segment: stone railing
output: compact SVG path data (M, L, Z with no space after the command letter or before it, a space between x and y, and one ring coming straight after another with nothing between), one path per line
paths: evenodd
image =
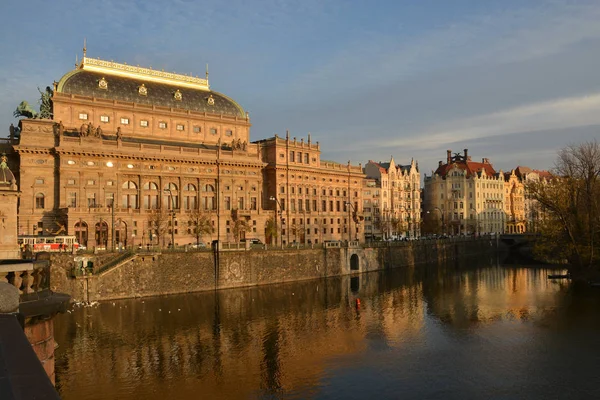
M23 298L29 295L42 292L50 289L50 269L48 261L18 260L0 260L0 281L9 283L18 289L23 301Z

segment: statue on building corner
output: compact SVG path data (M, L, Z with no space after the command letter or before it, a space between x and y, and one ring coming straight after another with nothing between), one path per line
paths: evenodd
M86 125L84 124L82 124L79 131L79 136L82 137L86 136L87 128L86 130Z
M101 138L103 131L102 133L102 129L101 126L98 126L95 131L96 135L96 137Z
M15 135L15 128L13 124L11 122L9 129L9 137L11 141L14 139Z
M117 141L121 141L122 140L122 136L121 127L117 127L116 135L116 139Z
M243 151L247 151L247 143L245 140L242 144L242 149Z

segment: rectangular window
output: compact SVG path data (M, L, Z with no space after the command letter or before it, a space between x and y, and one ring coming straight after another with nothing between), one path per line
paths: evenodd
M97 207L96 206L96 198L95 193L88 193L87 196L87 204L89 208Z
M38 178L36 179L35 180L35 184L38 185L44 184L44 179Z
M215 128L210 128L210 134L212 135L216 135L217 133L217 129Z
M105 115L101 115L100 117L100 121L104 123L108 123L109 121L109 116Z
M302 153L300 152L298 152L297 162L300 163L302 163Z
M185 128L183 124L177 124L176 126L176 130L179 131L184 131Z
M106 185L108 186L112 186L114 185L114 181L110 180L108 181L106 181Z
M88 118L88 114L86 113L79 113L79 119L82 120L87 120Z
M255 197L251 197L251 208L249 209L253 210L257 210L257 198Z
M95 183L95 180L88 180L87 183L88 186L92 186L95 185L96 181Z
M167 123L165 122L160 121L158 125L160 129L166 129L167 127Z
M78 207L77 206L77 192L69 192L68 198L67 207L72 208Z
M148 127L149 123L148 120L141 120L140 122L140 126L143 127Z
M200 133L201 131L201 127L199 126L194 126L193 128L193 132L196 133Z
M68 185L75 185L75 180L73 179L68 179L67 182Z
M304 155L304 162L305 164L309 164L309 155L310 154L306 153Z
M290 151L289 161L291 162L295 162L295 153L294 151Z
M121 118L120 121L122 125L128 125L129 123L129 118Z
M321 211L325 212L326 210L326 200L322 200L322 204Z
M285 211L285 205L286 207L285 199L283 198L280 199L281 209L283 211Z
M231 200L229 196L226 196L224 199L224 203L225 210L230 210L231 206Z
M226 130L225 134L229 137L232 136L233 133L232 130Z

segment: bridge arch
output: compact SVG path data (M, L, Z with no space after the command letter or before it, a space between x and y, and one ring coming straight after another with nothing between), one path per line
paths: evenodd
M352 254L351 258L350 259L350 269L353 271L357 271L360 269L359 260L359 256L356 254Z

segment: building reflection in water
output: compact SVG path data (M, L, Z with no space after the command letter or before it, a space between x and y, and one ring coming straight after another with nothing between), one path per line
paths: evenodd
M566 289L545 279L546 270L490 267L470 268L452 266L417 270L396 270L316 281L215 292L108 302L93 308L80 308L57 319L55 337L60 346L56 354L57 387L64 399L104 399L227 398L280 397L287 393L301 393L300 397L310 397L335 368L343 368L348 357L362 356L388 348L423 346L445 330L467 330L504 321L540 318L555 306L555 293Z

